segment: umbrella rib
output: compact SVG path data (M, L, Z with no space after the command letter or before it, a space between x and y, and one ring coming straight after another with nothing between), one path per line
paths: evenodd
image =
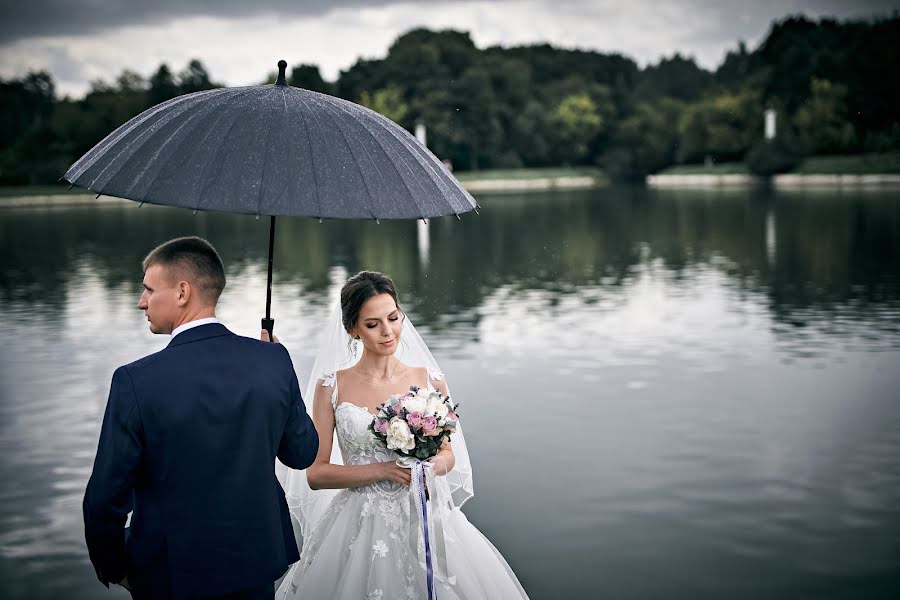
M93 186L100 179L122 154L129 150L134 144L139 143L139 146L147 142L147 138L139 142L144 133L148 133L150 129L140 135L135 140L129 140L127 144L116 152L106 163L103 169L98 173L87 187L93 190ZM111 152L113 146L128 133L138 126L146 122L150 117L154 116L162 110L158 110L149 115L136 123L114 141L111 141L107 147ZM165 106L160 106L160 109L184 103L184 99L180 102L174 102L172 101L165 103ZM160 121L164 119L168 122L171 118L168 114L164 114ZM101 154L106 156L106 150ZM149 138L153 134L148 134ZM100 155L98 152L98 159Z
M137 116L107 136L86 154L79 162L84 161L77 169L73 175L72 179L77 179L101 157L105 155L116 144L149 118L154 116L162 110L162 109L176 103L177 98L160 105L156 106L150 114ZM99 175L88 185L93 186ZM130 147L131 141L126 147Z
M269 142L273 126L272 120L269 120L266 136L266 140L261 168L261 172L259 180L259 188L257 202L256 213L257 217L260 213L260 207L262 199L264 185L263 184L266 172L266 164L267 166L266 155L268 154Z
M173 140L176 142L176 151L180 145L184 143L184 140L176 140L176 135L183 129L190 125L193 127L188 131L193 131L202 122L200 118L202 111L193 111L169 136L158 145L153 154L154 156L159 156ZM165 167L173 160L169 157L146 183L146 190L152 189L157 179L162 175L169 172ZM199 196L191 208L195 211L199 209ZM199 98L195 97L191 100L199 100ZM132 182L132 187L137 183ZM146 198L150 194L145 194Z
M447 187L461 191L464 198L470 199L469 195L456 182L450 183L444 180L450 177L437 164L426 148L423 153L415 141L409 135L405 137L399 134L396 127L392 127L387 124L395 125L385 117L372 111L376 118L372 119L408 150L414 150L410 153L420 166L430 174L432 183L440 190ZM432 207L439 213L445 213L436 203L431 202ZM406 160L401 153L400 158L405 166L409 168ZM472 198L469 203L473 207L477 205ZM454 203L447 198L452 210Z
M353 152L352 147L348 141L347 137L341 129L339 122L335 120L332 116L326 112L329 118L335 125L335 129L339 132L347 147L349 152L354 159L354 163L371 201L374 203L375 199L364 175L362 171L361 166ZM378 217L369 205L365 206L371 217L377 220ZM324 95L318 94L324 97Z
M425 216L425 210L423 204L428 198L426 190L418 178L413 178L417 186L422 193L422 197L421 201L412 191L409 184L404 177L395 163L390 161L399 177L406 187L413 201L416 205L421 215ZM390 127L380 120L387 118L382 115L375 113L379 118L373 119L372 121L395 138L406 147L406 143L396 132L393 127ZM404 154L401 153L398 158L406 168L407 172L412 173L413 169L409 165ZM367 129L367 132L384 151L387 155L387 150L384 144Z
M240 119L242 113L236 113L228 129L222 137L222 141L215 153L214 158L218 158L226 147L224 143L228 138ZM246 93L234 94L228 99L225 106L229 106L231 103L241 99L253 92L253 87L245 87ZM210 177L204 182L204 186L200 196L201 198L205 196L214 179ZM223 161L217 160L211 160L210 164L216 165L216 175L220 172L223 167ZM219 109L224 113L223 106Z
M376 163L369 151L365 146L363 146L366 156L375 168L375 170L383 183L387 186L384 180L384 176L381 171L378 167L378 163ZM414 204L415 202L415 197L413 195L412 191L404 180L401 175L400 179L406 187L406 190L413 199ZM356 160L356 167L359 172L360 178L365 182L367 178L363 177L362 169L360 166L359 160ZM369 183L366 183L366 190L369 194L369 197L374 201L376 197L372 195L372 191L369 187ZM372 139L375 139L371 132L364 125L363 128L369 135ZM335 107L333 102L326 102L331 108L336 110L341 107ZM339 130L345 141L346 141L347 137L342 130L338 126L338 132ZM353 154L353 150L348 141L347 146L350 150L350 154ZM371 215L377 219L376 215L373 214ZM355 154L352 158L356 159ZM395 171L396 170L397 166L394 166ZM376 144L379 140L375 140ZM371 209L368 211L371 213ZM399 171L397 174L400 175ZM378 202L373 202L376 204Z
M310 134L310 130L306 121L305 111L300 111L299 115L304 129L306 142L309 152L311 164L311 169L313 181L313 188L315 195L316 205L319 213L317 216L321 218L323 208L319 192L315 160L316 162L315 154L313 150ZM302 93L299 93L302 102Z
M210 114L217 112L211 109L206 112L199 109L193 112L178 129L176 133L188 125L192 124L191 132L202 125L206 117ZM202 141L208 138L212 131L212 126L207 127L206 133L201 136L201 143L194 144L194 148L190 155L190 159L183 161L183 163L192 164L197 153L202 145ZM148 183L145 189L150 190L158 178L163 173L164 169L160 168ZM195 211L200 209L200 203L202 195L197 195L197 199L191 208ZM135 179L129 187L129 193L137 184L139 179ZM223 117L220 113L213 122L213 124L217 123ZM168 139L163 145L168 144ZM162 147L155 153L158 154ZM190 137L189 133L184 137ZM166 164L171 160L170 158Z

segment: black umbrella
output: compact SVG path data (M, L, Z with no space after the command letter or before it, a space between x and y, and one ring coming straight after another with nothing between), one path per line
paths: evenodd
M389 219L421 219L465 213L478 205L434 155L403 128L378 113L342 99L287 85L285 77L286 62L281 60L277 82L272 85L216 89L179 96L148 109L112 132L71 166L62 179L100 194L150 203L188 208L270 216L269 254L266 311L263 326L271 335L274 323L270 315L275 216L301 216L318 218Z

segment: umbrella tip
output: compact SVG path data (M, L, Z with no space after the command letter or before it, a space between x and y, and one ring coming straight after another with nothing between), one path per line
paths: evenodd
M287 86L286 77L286 72L287 62L283 59L278 62L279 73L278 78L275 85Z

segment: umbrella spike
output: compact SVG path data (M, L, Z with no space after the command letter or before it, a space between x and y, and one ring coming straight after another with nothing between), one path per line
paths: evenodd
M422 220L425 225L429 224L428 223L427 219L423 217Z
M459 214L457 212L455 215L458 220L461 221L461 218Z
M380 221L377 217L376 220L375 218L376 224L380 225Z
M141 208L144 204L146 202L142 201L141 201L138 208Z
M196 215L197 213L197 209L194 209L193 211L193 215Z
M323 223L323 219L320 217L318 217L318 221L320 225L321 224Z
M101 193L97 193L97 196L96 194L95 199L99 199L99 197L103 194Z

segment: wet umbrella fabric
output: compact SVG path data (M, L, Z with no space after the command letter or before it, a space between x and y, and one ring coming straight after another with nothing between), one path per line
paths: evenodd
M284 74L286 63L282 60L277 84L216 89L180 96L146 110L111 133L70 167L62 179L100 194L144 202L208 211L218 211L271 216L269 291L266 313L269 317L274 216L300 216L327 219L417 219L461 214L477 207L474 200L431 153L402 127L373 111L342 99L286 85Z

